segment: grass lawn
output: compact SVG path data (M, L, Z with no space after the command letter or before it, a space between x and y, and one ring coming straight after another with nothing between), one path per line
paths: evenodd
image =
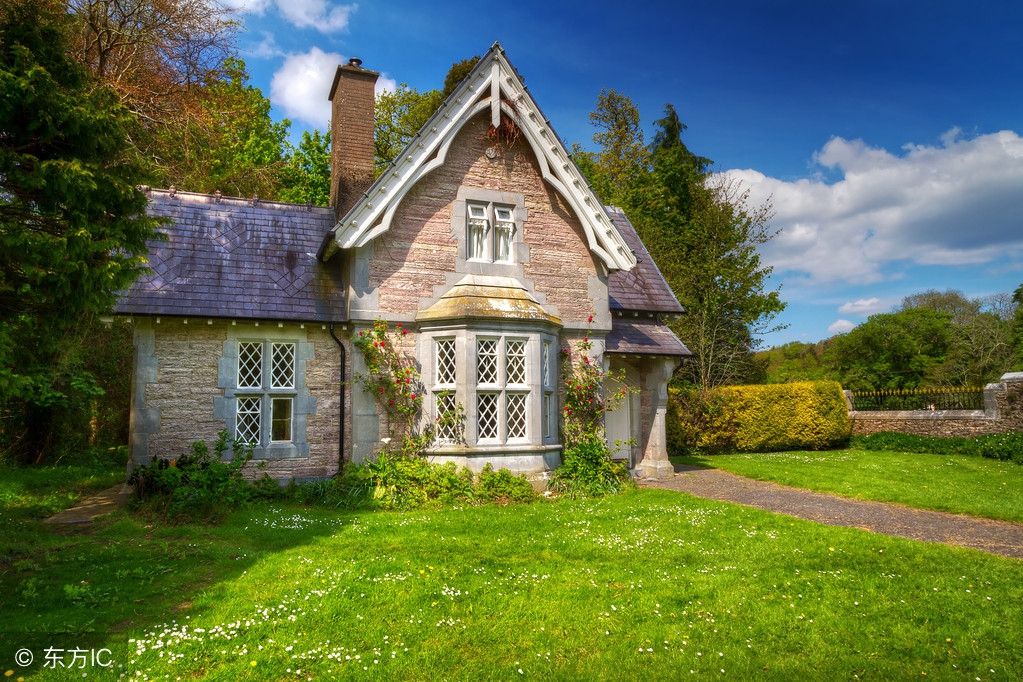
M918 508L966 514L986 518L1023 522L1023 467L1009 462L959 455L941 455L842 450L838 451L723 455L672 458L673 462L720 469L751 478L858 499L892 502Z
M13 541L2 540L0 631L3 669L28 679L188 679L231 680L376 679L790 679L955 679L1010 680L1023 678L1023 587L1021 561L818 524L663 490L644 490L609 499L403 513L340 513L289 507L256 506L231 515L222 526L150 526L121 512L84 531L52 534L29 521ZM112 666L53 670L39 668L45 647L111 651ZM13 650L24 647L37 653L33 668L12 665Z

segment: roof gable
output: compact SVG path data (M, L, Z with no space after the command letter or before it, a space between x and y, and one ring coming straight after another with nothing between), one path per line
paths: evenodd
M357 204L331 230L323 255L327 260L338 250L363 246L388 230L402 199L421 179L444 163L455 136L468 121L482 112L489 111L492 125L499 128L502 114L513 121L534 152L544 181L562 197L580 219L590 251L610 270L630 270L638 263L630 247L526 89L517 73L508 61L500 44L496 42L389 168L376 181Z

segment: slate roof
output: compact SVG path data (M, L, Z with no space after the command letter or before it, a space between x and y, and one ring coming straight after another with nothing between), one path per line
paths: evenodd
M274 202L257 201L184 192L152 189L147 191L150 201L148 213L171 219L161 230L168 240L150 243L149 265L151 272L138 280L114 309L118 314L261 319L322 322L345 321L345 286L340 273L340 262L322 263L315 256L324 236L335 222L332 209Z
M612 329L605 339L606 349L609 353L641 355L662 355L683 357L692 355L688 348L679 340L669 327L653 316L646 316L633 318L615 316L612 321Z
M631 271L613 271L609 277L609 305L612 310L654 312L673 314L681 314L683 310L624 212L616 207L606 207L615 225L637 257L638 263Z

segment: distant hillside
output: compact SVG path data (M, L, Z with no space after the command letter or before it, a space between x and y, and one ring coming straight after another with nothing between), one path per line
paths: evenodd
M832 340L828 339L817 343L802 343L797 341L756 353L757 359L762 361L766 360L766 383L770 384L809 380L828 379L839 380L836 373L830 373L823 363L824 350Z

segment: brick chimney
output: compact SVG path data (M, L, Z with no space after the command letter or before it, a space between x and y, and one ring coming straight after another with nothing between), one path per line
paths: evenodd
M329 98L332 104L331 145L331 168L330 201L338 221L350 210L374 181L374 120L375 84L379 74L361 67L361 60L352 57L347 64L338 66L330 91Z

